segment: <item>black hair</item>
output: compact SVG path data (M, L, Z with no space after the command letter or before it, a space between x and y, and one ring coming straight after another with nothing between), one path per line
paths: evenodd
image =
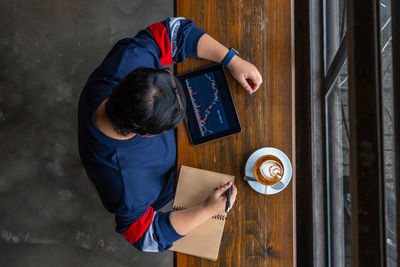
M126 76L114 89L105 106L105 111L118 133L125 136L131 133L135 133L141 135L156 135L168 130L176 128L183 119L185 115L186 103L183 89L178 80L165 69L137 68ZM182 104L182 109L179 103L178 96ZM176 84L177 94L175 91ZM171 80L174 79L175 83Z

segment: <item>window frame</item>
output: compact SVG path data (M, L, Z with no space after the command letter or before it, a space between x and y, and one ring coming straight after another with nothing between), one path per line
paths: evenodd
M397 220L397 249L398 265L400 265L400 225L400 158L400 93L400 34L396 35L392 34L392 45L393 79L394 105L394 135L398 138L395 138L395 162L396 182ZM400 33L400 1L391 1L392 9L392 33Z
M350 173L352 178L350 186L352 201L351 213L352 241L351 247L352 253L352 266L386 266L384 199L383 144L381 97L381 75L379 55L380 47L378 25L378 0L348 0L348 39L349 75L350 139Z
M346 59L344 55L348 52L349 76L349 87L351 98L349 123L353 133L351 139L351 176L359 179L352 179L351 187L352 193L352 219L352 238L358 242L352 242L352 266L385 266L385 231L384 212L382 126L381 101L374 101L381 98L380 67L379 56L378 1L368 0L347 0L347 32L341 43L331 64L326 70L324 57L325 49L324 16L324 7L321 0L295 1L296 97L296 150L297 166L305 166L296 170L297 177L302 177L302 182L296 183L297 227L297 266L329 266L327 242L326 175L326 164L325 116L325 96L334 83ZM393 72L395 142L397 221L397 251L400 258L399 234L400 230L400 162L399 158L400 142L399 104L400 103L400 36L392 34ZM400 3L392 0L392 33L400 33ZM366 152L362 145L366 141L372 144L369 154L375 156L374 162L379 168L366 170L362 164ZM373 112L374 117L362 120L364 112ZM362 194L371 188L375 203L369 202L371 195ZM364 216L357 212L361 210L367 211L370 216ZM376 126L376 131L370 135L371 124ZM362 231L365 227L371 227L369 232ZM361 178L369 181L363 184ZM364 96L367 101L361 100Z

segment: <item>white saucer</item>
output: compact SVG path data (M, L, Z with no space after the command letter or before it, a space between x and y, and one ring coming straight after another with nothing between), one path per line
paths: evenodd
M270 195L275 194L283 190L289 183L291 179L292 175L292 168L291 163L289 159L283 152L278 149L270 147L264 147L266 148L261 148L252 153L248 159L246 163L245 170L245 175L254 178L254 173L253 171L254 165L258 158L265 155L272 155L277 157L281 160L284 167L284 175L281 181L285 186L280 189L275 189L270 186L267 186L255 181L247 181L252 188L256 191L262 194Z

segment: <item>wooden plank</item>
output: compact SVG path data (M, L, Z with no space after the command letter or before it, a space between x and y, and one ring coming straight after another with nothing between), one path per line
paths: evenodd
M290 1L278 1L267 1L267 15L269 23L267 26L267 37L268 43L266 64L267 72L270 76L266 81L267 101L268 112L267 119L267 144L284 151L293 163L292 150L292 83L292 58L291 30L292 26L291 21L291 5ZM267 266L292 266L294 261L293 256L293 192L292 183L287 188L278 194L268 197L267 201L268 219L267 217L268 240L268 247L271 251L267 260Z
M243 179L245 163L250 154L260 147L271 146L281 149L292 159L292 73L291 5L290 0L212 1L176 0L176 15L186 17L194 21L197 25L226 46L235 48L240 52L240 56L256 65L262 74L264 82L258 92L250 96L232 78L228 72L226 72L243 130L240 134L199 146L195 147L190 144L184 125L180 126L177 131L178 147L178 165L182 164L235 175L238 192L237 200L232 210L228 215L218 261L214 262L178 253L175 256L175 266L293 266L293 193L291 184L282 192L274 196L265 196L253 191ZM189 59L176 67L179 74L211 63L196 59Z

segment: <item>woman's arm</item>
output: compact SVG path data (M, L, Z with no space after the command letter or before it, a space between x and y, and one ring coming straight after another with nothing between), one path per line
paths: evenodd
M177 233L181 235L185 235L198 226L213 216L223 213L225 210L225 206L227 197L225 192L227 191L230 186L232 186L232 193L230 202L232 206L236 198L237 193L237 189L230 181L228 183L221 185L214 190L209 196L205 202L200 205L184 210L176 211L172 212L170 216L170 220L172 225Z
M232 59L228 65L228 69L229 69L232 75L241 85L247 91L251 94L257 91L262 82L262 78L260 73L254 65L242 59L236 55ZM228 52L229 50L224 46L209 35L205 33L199 40L197 50L198 56L205 59L220 63Z

